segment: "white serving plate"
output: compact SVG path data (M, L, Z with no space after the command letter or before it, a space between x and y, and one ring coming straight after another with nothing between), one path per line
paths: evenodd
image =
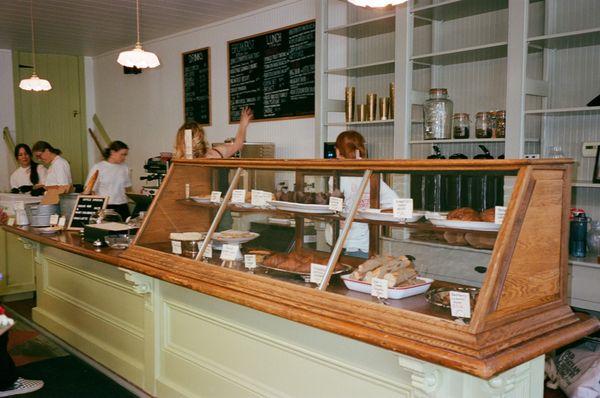
M330 210L328 205L312 204L306 204L290 202L282 201L267 201L268 204L274 207L279 210L295 212L299 212L315 214L331 214L334 212Z
M62 229L58 229L53 227L33 227L34 231L40 234L50 235L55 234L56 234L62 231Z
M435 219L446 219L447 217L448 212L435 212L428 211L424 212L424 214L427 220Z
M230 244L240 244L248 242L260 236L258 233L250 232L248 232L252 235L247 237L233 238L229 238L221 236L223 234L218 232L213 235L212 239L217 242L221 243Z
M423 282L415 285L396 287L388 289L388 299L400 299L425 293L430 287L434 280L432 279L421 277L417 277ZM349 290L358 291L364 293L371 294L371 284L368 282L351 279L351 274L341 275L342 279Z
M501 224L491 223L492 222L469 221L454 220L438 219L429 219L433 224L437 226L451 228L481 231L499 231Z
M413 212L413 216L409 218L395 218L392 213L382 213L380 209L365 209L359 211L358 215L362 218L369 220L376 221L381 221L402 223L409 222L415 222L422 218L425 213L417 211Z
M190 199L195 202L197 203L204 204L209 204L213 203L217 204L219 203L211 202L210 198L203 198L196 196L191 196ZM221 203L222 199L218 202Z

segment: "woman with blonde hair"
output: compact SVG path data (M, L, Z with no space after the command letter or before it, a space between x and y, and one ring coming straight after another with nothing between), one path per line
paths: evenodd
M239 125L237 133L233 143L218 146L210 148L204 131L201 125L195 122L187 122L182 125L177 132L175 146L174 159L182 159L186 157L185 134L185 130L191 130L192 136L192 158L228 158L232 156L243 147L246 137L247 128L253 116L253 114L250 108L244 108L241 113Z

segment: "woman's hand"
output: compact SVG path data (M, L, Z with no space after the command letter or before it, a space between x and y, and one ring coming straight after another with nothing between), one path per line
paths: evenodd
M240 117L240 127L246 128L250 123L250 122L254 116L252 111L249 107L245 107L241 112Z

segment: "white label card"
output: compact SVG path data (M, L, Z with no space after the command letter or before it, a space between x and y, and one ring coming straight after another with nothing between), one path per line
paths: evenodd
M238 244L223 244L220 259L226 261L235 261L238 257L238 253L240 249Z
M25 203L22 201L16 201L14 204L15 211L16 210L25 210Z
M212 191L211 193L210 200L211 202L216 203L220 203L221 199L221 194L223 194L219 191Z
M193 157L193 143L192 130L190 129L185 129L184 132L185 153L186 160L187 159L192 159Z
M181 241L171 241L172 247L172 253L174 254L181 255L182 253L182 246Z
M373 278L371 281L371 295L375 297L380 298L387 299L388 297L388 281L385 279L377 278Z
M246 191L243 189L237 189L233 191L231 201L233 203L245 203L245 199Z
M329 210L335 211L338 212L342 212L343 208L344 202L342 198L335 197L331 196L329 200Z
M505 216L506 210L507 212L507 207L501 206L496 206L495 209L495 224L502 224Z
M58 222L58 226L62 228L64 228L66 224L66 217L62 216L64 217L60 217Z
M191 184L187 183L185 185L185 199L189 199L190 197L190 185Z
M270 193L259 190L252 190L251 193L251 203L253 206L257 206L262 207L267 205L267 200L270 200ZM267 195L264 194L269 194L267 198Z
M59 216L58 214L54 214L50 216L50 225L53 226L57 225L59 221Z
M250 255L246 254L248 255L244 255L244 259L245 267L248 269L254 269L257 267L256 260L256 255Z
M12 227L13 225L14 227L15 222L15 218L11 217L12 218L8 218L7 223L7 225Z
M212 250L212 244L208 244L204 252L203 257L206 258L212 258L213 255Z
M466 318L471 318L470 294L467 292L449 291L450 299L451 314L453 317Z
M327 267L324 265L313 263L311 264L310 281L312 283L320 284L325 274Z
M398 218L405 219L413 217L413 199L409 198L398 198L394 199L393 210L393 217Z

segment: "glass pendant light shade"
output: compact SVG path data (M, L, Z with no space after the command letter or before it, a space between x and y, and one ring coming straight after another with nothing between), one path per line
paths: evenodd
M19 84L20 88L27 91L48 91L52 89L52 87L48 80L42 79L39 78L36 73L36 65L35 42L34 30L33 7L33 0L30 0L30 17L31 27L32 49L33 72L30 78L21 80Z
M52 89L51 85L48 80L40 79L34 72L30 78L21 80L19 84L20 88L27 91L48 91Z
M126 67L142 69L147 68L154 68L159 66L160 62L155 53L143 51L140 39L140 13L139 0L136 0L136 27L137 39L135 47L133 50L125 51L121 52L118 57L117 62L121 65Z
M125 51L121 52L118 57L117 62L121 65L128 67L135 67L140 69L147 68L153 68L159 66L160 62L158 58L155 53L144 51L138 42L133 50Z
M347 0L352 4L363 7L380 8L385 7L389 5L393 6L401 4L406 2L408 0Z

